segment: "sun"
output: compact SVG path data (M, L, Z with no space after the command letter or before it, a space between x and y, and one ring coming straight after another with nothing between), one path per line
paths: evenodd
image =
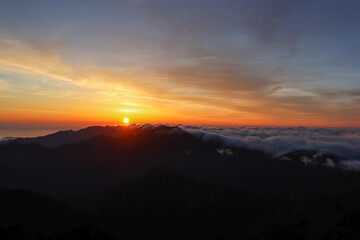
M126 117L124 118L123 119L123 123L128 124L130 120L128 120L130 119Z

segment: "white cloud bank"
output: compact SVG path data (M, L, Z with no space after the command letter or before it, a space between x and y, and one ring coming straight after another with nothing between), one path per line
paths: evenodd
M346 169L360 170L360 129L348 128L321 128L299 127L280 127L258 126L222 127L181 126L182 129L195 135L206 141L212 141L221 142L224 146L231 147L242 147L256 150L260 150L276 158L298 150L311 150L316 151L321 154L330 155L334 155L341 159L339 166ZM329 158L325 165L329 167L335 167L334 162Z

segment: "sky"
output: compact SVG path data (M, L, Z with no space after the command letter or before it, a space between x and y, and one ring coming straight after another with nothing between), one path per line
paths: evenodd
M360 1L356 0L148 0L61 0L0 0L0 129L12 125L22 126L116 124L126 117L136 123L169 123L223 125L258 125L360 127Z

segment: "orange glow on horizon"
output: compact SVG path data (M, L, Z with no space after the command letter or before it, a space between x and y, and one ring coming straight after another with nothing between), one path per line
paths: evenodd
M332 48L317 48L320 37L332 47L332 35L312 37L313 31L304 31L304 38L311 42L297 46L300 54L290 54L291 61L284 61L284 56L292 52L293 38L287 39L286 29L295 29L300 26L291 21L281 21L281 27L268 40L278 44L268 44L263 38L263 32L260 28L249 32L253 19L245 15L240 26L225 25L226 33L216 29L231 20L233 16L224 15L220 22L209 21L205 27L201 16L182 13L175 17L176 21L168 21L157 24L159 16L143 11L132 12L134 7L143 8L142 4L124 4L131 14L124 14L124 23L135 21L131 34L124 28L115 23L119 20L118 15L102 0L101 9L109 9L109 14L94 22L92 14L84 14L84 21L74 21L74 27L60 17L50 24L35 24L42 14L17 14L18 7L10 8L6 18L11 22L10 16L21 16L17 20L25 24L4 26L0 34L0 121L1 125L76 126L110 125L134 123L237 126L242 125L360 127L359 67L347 61L354 52L348 51L350 42L355 49L357 41L347 41L358 38L356 23L353 27L354 31L349 31L353 36L342 34L336 37L344 44L336 44L339 61L316 61L333 55ZM190 15L196 27L186 28ZM171 30L183 25L186 30L179 33ZM26 23L33 23L34 31L28 31ZM45 8L32 8L27 10L45 11ZM180 6L175 5L167 10L173 11ZM241 36L241 41L234 41L234 36ZM280 24L276 17L271 24ZM212 31L202 31L204 27Z
M128 123L143 124L147 123L154 124L172 124L195 125L213 125L226 126L261 125L266 126L294 126L317 127L360 127L359 122L344 122L328 119L319 118L306 121L306 119L289 119L277 117L267 118L252 118L224 116L220 116L219 118L203 117L191 116L191 114L187 114L187 115L172 113L168 115L146 113L148 114L134 114L131 119L128 117L120 118L123 124L130 124ZM11 124L27 126L63 126L64 128L74 126L80 126L82 127L98 125L117 125L119 122L119 117L116 113L112 115L110 113L96 116L90 114L83 116L67 116L44 114L39 114L33 115L29 114L10 116L9 115L0 120L0 124Z

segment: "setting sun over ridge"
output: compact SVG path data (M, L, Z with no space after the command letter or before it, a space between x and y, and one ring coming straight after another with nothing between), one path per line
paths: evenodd
M291 239L360 239L360 136L360 0L292 0L78 0L74 1L24 0L0 0L0 199L0 239L110 239L250 239L256 240Z
M129 118L125 117L124 119L123 117L123 122L124 124L128 124L129 122Z

